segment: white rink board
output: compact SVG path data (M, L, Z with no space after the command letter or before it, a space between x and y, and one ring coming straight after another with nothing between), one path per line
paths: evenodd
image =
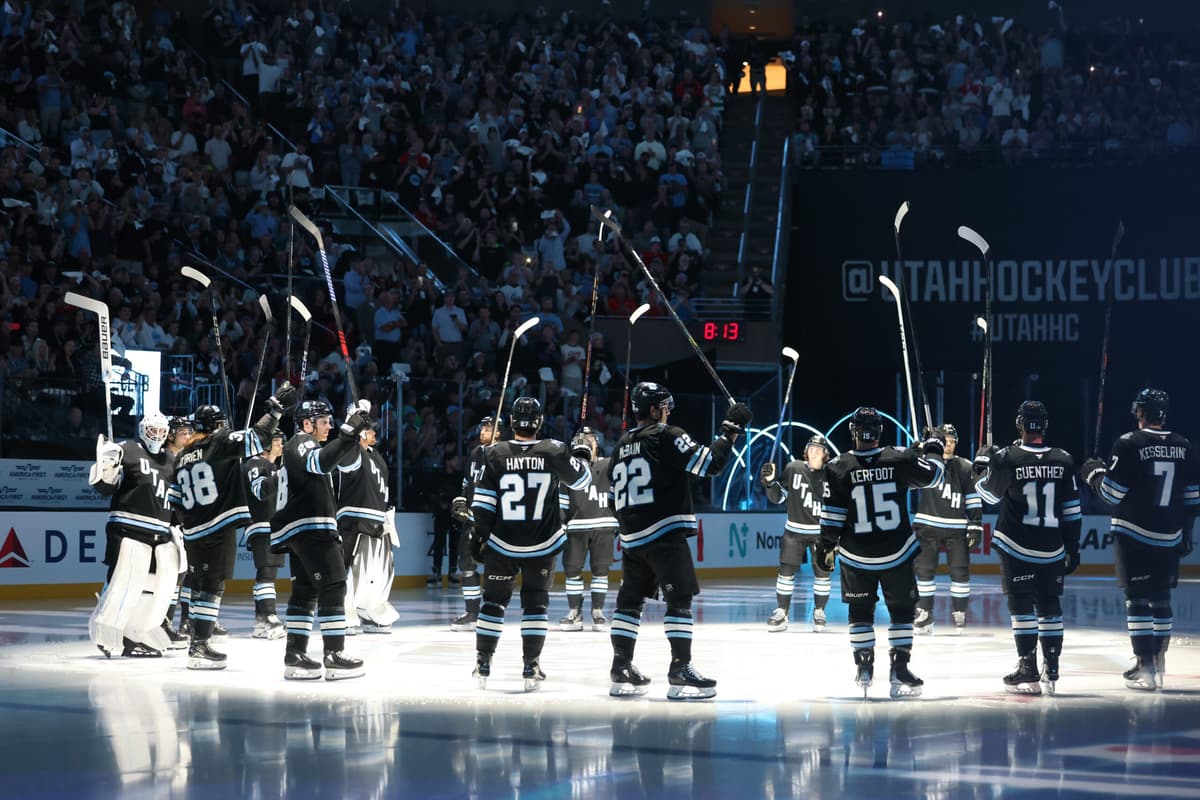
M4 519L6 525L0 528L0 586L54 585L99 582L103 580L106 512L64 512L35 511L9 513ZM690 540L697 567L705 569L769 568L777 565L785 515L776 513L716 513L701 515L701 533ZM433 529L431 513L399 513L395 516L402 544L395 552L397 576L421 576L429 574L430 564L427 554ZM1086 565L1113 563L1108 516L1085 516L1083 532L1082 562ZM996 552L990 547L991 517L985 517L985 542L972 558L978 564L998 563ZM249 551L240 548L235 575L236 579L254 579L254 567ZM622 552L617 543L613 568L619 571Z

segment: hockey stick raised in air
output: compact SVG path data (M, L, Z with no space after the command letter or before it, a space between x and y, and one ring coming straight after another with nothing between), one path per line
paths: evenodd
M778 450L782 434L784 421L789 404L794 380L798 366L799 353L793 348L786 346L782 348L782 355L791 361L789 375L780 411L779 420L773 440L768 463L774 463Z
M220 335L216 296L211 284L211 279L194 267L184 266L181 270L182 275L198 283L203 287L207 289L209 293L213 332L217 353L219 371L222 387L222 396L226 413L232 415L234 410L231 402L228 381L225 368L222 345Z
M892 295L896 305L899 328L900 344L904 371L906 382L910 421L911 421L913 438L917 439L920 432L918 425L916 406L914 400L913 380L909 358L905 323L899 287L887 276L882 274L878 276L879 282L885 286Z
M596 315L598 296L598 288L600 277L600 266L598 262L594 265L594 274L587 344L585 362L583 392L581 400L579 425L581 429L586 423L589 401L592 356L593 350L593 336L595 331ZM598 240L602 241L604 224L601 224Z
M341 351L345 360L347 384L352 404L356 404L359 398L353 371L353 364L350 355L339 308L331 271L322 235L317 225L292 204L288 209L289 215L315 239L322 265Z
M691 348L714 380L730 405L734 405L735 401L732 395L687 328L685 324L671 305L667 296L662 290L646 265L624 236L622 227L611 215L612 211L602 212L597 206L591 205L592 217L611 229L615 235L624 255L634 261L640 268L654 290L658 294Z
M515 353L515 349L519 340L526 332L540 324L540 317L534 316L527 320L516 328L513 335L499 396L496 414L493 421L492 442L498 441L499 426L512 363Z
M294 296L294 252L295 226L294 222L289 222L289 240L287 258L287 296L290 304ZM292 377L291 366L292 326L291 314L287 313L285 323L284 374L289 381Z
M74 292L67 292L64 300L71 305L96 315L98 319L98 334L101 378L104 388L106 415L107 437L109 441L113 440L111 400L111 387L112 365L110 324L109 308L106 303Z
M623 410L622 417L622 431L627 429L630 394L631 355L634 326L640 317L650 310L650 304L643 303L629 316L629 329L627 333L627 355L625 365Z
M1098 456L1100 451L1100 442L1109 354L1109 349L1115 284L1115 277L1113 283L1107 290L1099 381L1097 411L1092 452L1092 456ZM1113 272L1115 276L1115 263L1118 247L1124 235L1123 221L1119 221L1111 247L1111 259L1113 263Z
M990 246L985 239L972 229L966 226L960 226L957 230L958 236L976 247L983 255L987 272L985 284L985 313L983 317L986 323L982 328L985 334L984 371L982 378L983 410L983 434L980 441L980 446L990 446L992 442L992 401L993 383L992 340L993 336L992 313L992 260Z
M306 373L311 330L311 314L304 303L294 295L289 297L289 306L302 317L305 326L304 339L304 346L301 357L300 378L299 386L302 400L307 379ZM286 345L290 350L290 340Z
M262 372L264 367L266 354L269 347L271 332L272 314L269 301L265 295L260 295L259 304L263 311L265 319L265 333L256 368L254 386L247 412L246 429L250 429L253 419L253 413Z
M894 218L893 226L895 247L897 259L896 280L906 325L911 343L916 382L916 391L921 403L925 418L925 424L932 433L934 425L928 395L924 381L924 376L918 341L918 336L903 278L904 270L904 262L901 244L901 226L910 209L910 204L906 201L900 205Z
M978 440L982 449L984 439L986 407L986 385L989 368L988 358L990 354L985 345L984 358L981 374L981 385L979 409L979 433ZM986 342L988 335L988 322L981 316L976 316L975 325L981 330Z

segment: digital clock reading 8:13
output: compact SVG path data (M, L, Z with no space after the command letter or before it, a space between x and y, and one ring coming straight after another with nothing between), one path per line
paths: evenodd
M740 341L740 322L704 322L702 328L702 338L706 341L722 341L735 342Z

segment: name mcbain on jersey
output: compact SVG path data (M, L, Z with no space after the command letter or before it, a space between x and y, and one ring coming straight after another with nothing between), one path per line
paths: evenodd
M1049 480L1060 480L1064 477L1066 468L1061 465L1029 465L1015 467L1014 474L1017 481L1046 479Z

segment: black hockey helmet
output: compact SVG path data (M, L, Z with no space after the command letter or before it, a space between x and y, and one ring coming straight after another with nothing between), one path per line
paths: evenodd
M185 416L173 416L169 419L168 432L168 436L172 437L182 430L186 430L190 431L194 430L194 425L191 419Z
M824 449L828 457L832 457L832 449L826 437L820 434L813 434L806 443L805 448L806 452L809 447L819 446Z
M543 417L541 403L534 397L521 397L514 400L510 413L510 423L513 430L526 435L535 435L542 425Z
M572 439L570 445L571 452L573 456L589 461L591 460L593 444L596 440L594 431L589 427L584 426Z
M1022 402L1018 409L1016 420L1017 430L1022 433L1033 433L1044 434L1048 426L1048 414L1045 406L1041 401L1027 400Z
M199 433L211 434L224 428L228 425L228 418L224 411L215 405L202 405L196 409L193 415L193 429Z
M944 440L951 438L958 440L959 438L957 430L955 426L949 423L945 423L937 429L940 438Z
M332 407L324 401L318 400L310 400L301 402L294 414L294 419L298 422L306 419L311 420L324 416L328 416L332 417Z
M1144 388L1137 395L1131 406L1131 412L1136 418L1140 409L1146 422L1152 424L1161 424L1165 423L1169 406L1169 398L1167 392L1152 388Z
M636 385L631 395L631 405L636 419L648 419L650 414L650 408L655 405L668 410L673 410L675 406L673 397L668 389L660 384L652 382L641 382Z
M883 419L877 410L872 407L859 407L853 414L850 420L849 427L851 435L856 441L878 443L882 435L883 427Z

